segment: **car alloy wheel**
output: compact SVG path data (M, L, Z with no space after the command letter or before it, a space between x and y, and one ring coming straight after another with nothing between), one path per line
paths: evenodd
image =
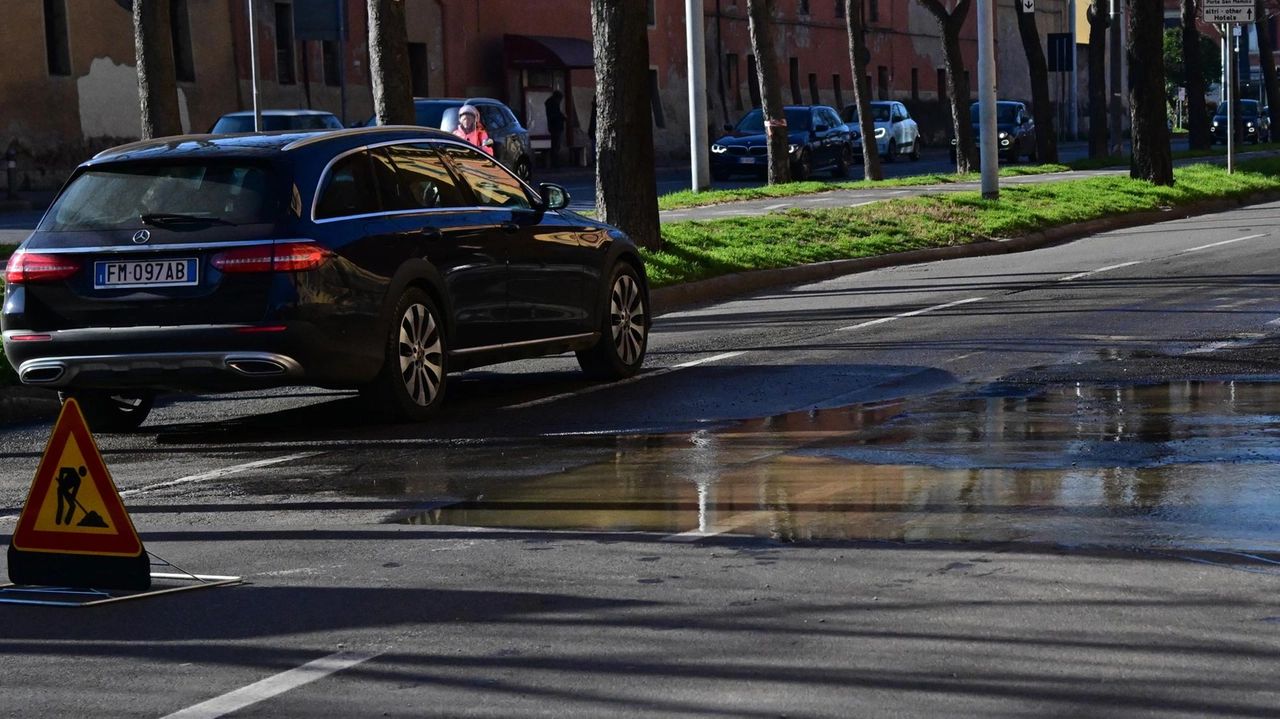
M611 292L610 307L612 338L618 358L625 364L630 365L636 363L643 355L646 342L645 307L638 284L631 276L623 275L618 277Z
M440 335L440 329L431 311L423 304L413 304L406 309L401 319L399 330L399 361L400 373L408 397L417 405L425 408L432 404L440 390L443 378L443 345Z
M647 346L647 338L650 321L648 310L648 296L638 272L627 262L619 262L610 275L609 293L602 298L600 309L600 338L593 347L576 353L579 364L587 376L594 379L616 380L634 376L642 366Z

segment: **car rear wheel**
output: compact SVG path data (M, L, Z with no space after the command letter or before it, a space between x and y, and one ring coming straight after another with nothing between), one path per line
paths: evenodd
M377 378L360 393L380 413L395 420L423 421L436 412L442 403L446 387L447 361L446 337L440 313L431 297L421 289L411 288L402 293L393 313L393 324L389 327L383 368Z
M123 433L135 431L145 420L153 407L155 393L151 391L95 390L81 389L68 392L60 392L59 397L64 403L69 398L75 398L90 429L95 432L108 433Z
M852 151L847 145L841 148L840 156L835 166L832 171L833 176L837 178L846 178L849 176L852 164Z
M801 151L799 156L793 165L792 170L792 180L796 182L801 182L807 180L812 170L812 159L809 150L806 148Z
M912 162L918 162L920 159L920 138L918 135L912 142L911 150L908 156Z
M609 292L603 299L599 310L601 338L591 349L577 352L576 356L584 374L593 379L624 379L635 375L642 366L646 351L649 325L648 296L636 270L624 261L614 267L610 277Z
M887 151L885 155L885 161L891 163L897 159L898 153L897 143L895 139L890 139L888 144Z

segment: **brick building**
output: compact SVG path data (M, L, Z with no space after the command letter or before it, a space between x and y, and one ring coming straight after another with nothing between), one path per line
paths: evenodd
M0 77L0 143L20 142L24 181L35 187L58 183L67 169L99 149L137 136L139 120L130 0L7 0L0 38L5 57ZM565 92L571 148L585 147L593 87L589 0L405 0L415 95L488 96L506 101L538 136L543 123L541 101L555 88ZM365 0L344 0L346 35L318 38L307 29L326 4L336 12L335 0L254 0L263 108L325 108L355 122L371 116ZM170 0L184 132L205 132L221 114L252 107L246 0ZM876 97L906 101L935 140L944 140L947 126L939 92L946 78L936 21L913 0L866 0L871 83ZM776 0L776 48L787 102L841 105L853 101L842 0ZM649 0L650 72L659 163L687 162L688 128L684 0ZM759 103L744 0L704 0L710 124L716 128ZM997 49L1000 95L1029 100L1029 83L1012 0L997 0ZM1069 31L1065 0L1038 0L1036 10L1041 34ZM972 11L961 41L972 88L976 86L976 11Z

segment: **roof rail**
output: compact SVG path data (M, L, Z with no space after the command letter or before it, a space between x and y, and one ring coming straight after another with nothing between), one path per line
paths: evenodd
M422 132L428 134L432 133L432 128L414 125L376 125L376 126L357 128L348 128L318 133L312 136L293 141L283 147L281 151L287 151L337 138L347 137L364 134L370 134L393 130ZM434 130L438 133L443 131Z

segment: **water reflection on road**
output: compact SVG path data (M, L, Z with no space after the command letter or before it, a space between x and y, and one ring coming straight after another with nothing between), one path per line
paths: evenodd
M1271 410L1280 405L1280 384L1261 382L1180 382L1145 386L1066 386L1027 395L1018 387L996 387L924 400L787 414L689 434L618 437L611 459L497 487L490 485L481 497L416 520L472 526L657 532L690 535L732 533L788 539L856 539L1049 542L1073 545L1280 549L1280 426Z

